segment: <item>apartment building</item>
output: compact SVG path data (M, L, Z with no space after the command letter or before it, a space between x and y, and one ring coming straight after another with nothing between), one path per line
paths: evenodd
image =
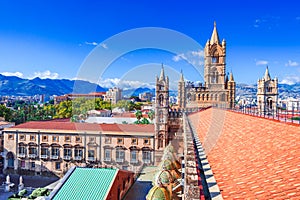
M154 125L116 124L98 124L78 123L52 120L54 121L32 121L9 128L4 129L3 136L5 141L4 148L4 169L18 170L23 169L37 172L35 174L40 174L45 171L50 171L58 175L62 175L70 168L74 166L91 166L95 165L102 166L116 166L121 169L135 171L139 170L141 166L153 164L154 156Z

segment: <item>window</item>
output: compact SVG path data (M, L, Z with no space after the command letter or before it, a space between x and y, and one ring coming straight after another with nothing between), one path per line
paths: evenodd
M24 158L26 155L26 147L24 146L19 146L18 154L20 154L17 156Z
M105 137L105 144L111 144L111 137Z
M142 158L144 163L150 163L151 161L151 152L149 151L143 151L143 155L142 153L143 157L144 158Z
M29 147L29 155L36 155L37 154L37 150L36 147L31 147L33 146Z
M116 150L116 162L124 162L125 154L124 150L120 148L119 148L117 149Z
M25 135L23 134L19 136L19 138L21 141L25 141L26 139Z
M92 143L96 142L95 141L95 137L89 137L89 141Z
M130 162L133 163L138 163L138 154L136 153L139 153L135 150L134 150L130 152L131 154L131 158Z
M81 140L81 136L76 136L75 140L77 144L78 143L81 143L82 139Z
M45 158L43 159L48 158L49 152L48 148L46 147L42 147L41 150L41 158Z
M106 148L105 150L104 148L104 161L111 161L111 149Z
M144 144L145 144L149 145L150 143L150 139L146 138L145 140L144 138Z
M56 170L60 170L61 168L61 163L59 162L55 162L55 168Z
M42 141L45 142L49 141L48 140L48 136L47 135L43 135L42 137Z
M118 138L117 140L117 144L123 144L123 138Z
M35 141L35 135L30 135L30 141Z
M52 141L55 142L59 142L59 136L52 136Z
M58 147L54 147L51 149L51 153L52 159L58 159L59 155L60 152Z
M35 162L31 162L31 168L35 168Z
M69 148L65 148L64 151L64 156L66 156L71 157L72 155L72 150Z
M83 153L82 149L78 148L77 147L74 151L75 155L75 160L81 160L82 158Z
M138 144L138 139L136 138L132 138L131 143L131 144L136 145Z
M14 140L14 135L13 134L9 134L8 137L9 140Z
M71 141L71 137L69 136L65 136L65 142L70 142Z
M88 150L88 160L93 161L94 161L95 157L94 159L95 153L95 151L93 150Z

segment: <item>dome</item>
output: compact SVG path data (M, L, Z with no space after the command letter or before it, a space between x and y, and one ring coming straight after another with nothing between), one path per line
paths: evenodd
M158 185L162 184L163 185L169 184L173 182L174 180L174 179L171 173L167 170L164 170L160 172L159 173L156 180Z
M166 188L157 186L153 186L155 187L152 187L150 191L148 193L146 197L146 200L169 200L171 199L169 193Z
M161 169L166 170L174 170L175 168L171 160L167 159L165 160L163 160L161 164Z

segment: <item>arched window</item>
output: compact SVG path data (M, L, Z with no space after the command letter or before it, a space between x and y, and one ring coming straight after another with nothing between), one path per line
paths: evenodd
M209 94L206 95L206 99L208 102L209 98Z
M164 146L163 144L164 142L164 137L163 133L160 133L158 139L158 149L161 148L165 147Z
M8 152L6 156L7 162L7 168L14 168L14 154L12 152Z
M164 106L164 97L161 93L161 95L159 95L159 104L160 106Z
M200 93L199 95L198 93L198 101L200 101L201 97Z

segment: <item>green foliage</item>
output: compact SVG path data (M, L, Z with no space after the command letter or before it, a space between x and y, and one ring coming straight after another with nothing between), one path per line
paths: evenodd
M138 109L135 113L135 115L138 121L140 121L140 119L141 119L143 115L141 111L139 110Z
M152 121L153 121L155 114L156 113L152 110L151 109L148 113L148 118Z

